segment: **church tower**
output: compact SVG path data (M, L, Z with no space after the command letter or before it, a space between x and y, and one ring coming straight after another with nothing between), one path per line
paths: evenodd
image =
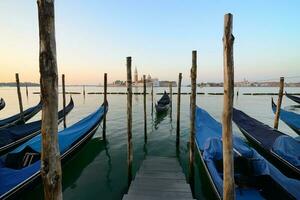
M134 81L137 85L138 81L138 75L137 68L135 66L134 77Z

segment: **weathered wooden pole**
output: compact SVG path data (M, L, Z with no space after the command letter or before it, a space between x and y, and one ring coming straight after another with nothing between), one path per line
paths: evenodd
M65 76L66 75L62 74L62 88L63 102L63 115L64 113L63 124L64 128L66 128L66 113L65 109L66 105L66 101L65 86Z
M144 108L144 143L147 143L147 121L146 106L146 75L143 75L143 92L144 100L143 98L144 102L143 101Z
M58 123L57 125L58 117L58 78L56 54L54 7L54 0L37 0L38 7L39 27L39 36L40 40L39 51L39 66L41 78L40 79L42 99L43 104L42 113L42 126L41 130L42 136L41 169L41 173L44 189L44 198L47 200L58 200L62 199L62 187L61 182L62 176L58 138L57 134L58 130Z
M283 94L284 84L284 77L280 77L280 82L279 89L278 98L276 112L274 122L274 128L277 129L278 129L279 122L280 112L281 105L282 101Z
M85 91L85 85L83 85L83 96L85 97L86 92Z
M224 26L223 47L224 83L224 97L222 123L222 130L223 152L223 172L224 176L223 181L223 200L231 200L235 199L234 186L234 177L233 154L232 127L233 98L234 96L234 68L233 49L234 37L232 34L232 27L233 17L231 13L224 15Z
M107 95L107 73L104 73L104 101L105 109L106 111ZM103 140L106 140L106 112L105 112L103 120L103 131L102 136Z
M196 89L197 69L197 51L194 50L192 53L192 59L191 78L191 88L190 107L190 139L189 144L190 142L189 151L189 182L191 186L193 192L194 194L194 163L195 155L194 157L195 145L195 121L196 101Z
M170 100L170 106L172 110L172 81L169 82L169 86Z
M182 73L179 73L178 84L177 102L177 118L176 135L176 147L179 148L180 142L180 111L181 95L181 85L182 77Z
M154 103L153 98L153 84L152 82L151 89L151 115L153 115L153 101Z
M127 131L128 135L127 148L127 157L128 175L128 186L129 186L132 179L132 164L133 158L132 139L132 79L131 66L132 62L131 57L127 57Z
M25 86L26 88L26 96L28 99L28 87L27 82Z
M15 74L16 82L17 90L19 105L20 112L20 116L21 120L25 122L24 119L23 111L22 96L20 88L19 75L18 73Z

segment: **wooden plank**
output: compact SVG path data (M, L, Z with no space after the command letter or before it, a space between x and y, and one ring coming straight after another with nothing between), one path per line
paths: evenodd
M147 171L139 172L136 174L136 178L144 177L147 178L158 178L175 179L180 179L184 180L186 179L183 173L179 172L162 171L149 170Z
M140 199L151 200L174 199L174 200L193 199L190 186L187 184L185 176L182 171L182 169L176 157L154 157L149 156L143 162L134 180L131 182L129 190L127 195L124 195L123 199L130 200Z
M179 197L175 196L176 194L177 193L173 193L172 197L167 196L162 193L161 194L160 192L161 196L154 196L138 195L125 195L123 198L123 200L152 200L170 199L175 200L188 200L193 198Z
M133 189L127 194L130 195L135 195L140 196L142 195L147 196L160 197L162 199L172 199L176 197L181 198L188 198L192 199L192 195L191 192L164 192L158 191L140 190L133 190Z

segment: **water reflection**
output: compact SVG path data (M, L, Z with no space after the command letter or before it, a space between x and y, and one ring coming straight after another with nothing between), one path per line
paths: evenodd
M105 150L106 146L105 142L103 140L99 140L99 138L94 138L84 146L82 150L77 153L70 162L66 163L66 164L63 169L63 191L68 188L70 187L72 188L76 188L76 182L77 180L81 175L84 170L88 165L94 161L97 156L101 151Z
M167 115L168 115L169 111L167 110L168 111L160 112L161 113L156 112L154 123L154 126L157 131L158 128L160 123L164 120Z
M106 182L108 187L111 192L112 190L112 182L111 178L112 168L112 161L109 151L109 143L106 141L104 142L105 146L105 154L107 158L108 168L106 175Z

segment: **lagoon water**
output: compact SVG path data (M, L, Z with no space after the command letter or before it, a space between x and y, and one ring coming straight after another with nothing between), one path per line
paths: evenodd
M121 199L127 188L127 170L126 166L127 150L127 140L126 95L108 95L109 109L107 116L107 138L108 142L104 143L101 139L102 129L99 128L92 140L78 153L68 162L63 167L63 193L64 199L103 199L116 200ZM146 155L165 156L178 156L180 162L186 175L188 166L189 110L189 95L182 95L181 108L181 135L180 152L176 154L175 142L176 134L176 129L177 95L173 95L173 110L165 116L157 118L154 112L151 116L151 95L147 95L147 118L148 142L144 146L143 119L143 95L133 95L133 137L134 159L133 169L135 174ZM247 96L242 94L246 92L278 92L278 88L271 88L239 88L239 96L234 96L234 105L251 116L273 127L274 114L271 109L271 96ZM72 95L74 101L75 107L67 117L68 127L96 109L103 101L103 95L86 94L85 98L81 95ZM223 92L223 88L197 88L198 92L205 92L205 95L197 95L197 105L205 109L220 122L222 113L223 99L223 95L208 95L207 92ZM0 119L10 116L19 112L17 93L16 88L10 87L0 88L0 97L4 98L6 102L6 107L0 111ZM212 199L213 197L205 174L198 155L196 157L196 199ZM29 87L29 96L27 99L25 93L25 87L22 90L24 109L36 105L39 101L39 95L33 94L33 92L39 92L39 87ZM38 185L37 187L21 196L25 199L41 199L43 195L42 190L42 186ZM295 103L283 96L282 108L300 113L300 108L293 106ZM294 137L298 136L280 120L279 127L280 130ZM103 87L86 87L86 93L91 92L99 92L103 91ZM126 92L126 88L109 87L107 92ZM67 87L65 91L74 92L82 92L82 87ZM285 88L286 91L292 93L300 93L300 88ZM154 88L154 93L159 92L168 91L168 88ZM181 92L190 92L190 87L183 87ZM34 121L40 119L40 113L29 121ZM142 92L142 88L133 88L133 92ZM234 126L235 134L239 134L243 137L235 125ZM62 109L62 96L60 95L59 108ZM154 101L157 101L161 95L154 95ZM177 88L173 88L173 92L177 92ZM69 100L69 95L67 95L67 104ZM150 88L146 89L150 92ZM275 100L278 98L274 96Z

